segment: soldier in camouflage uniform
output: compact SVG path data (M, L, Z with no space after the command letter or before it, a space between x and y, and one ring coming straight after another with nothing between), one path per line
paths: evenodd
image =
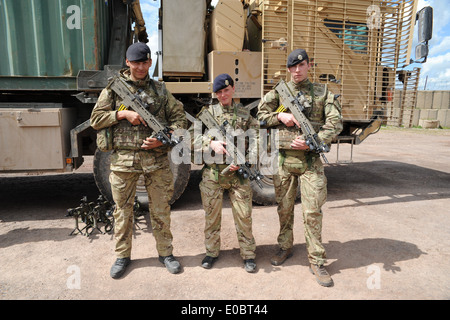
M323 266L326 261L326 254L321 240L322 220L323 215L321 208L326 201L327 193L327 182L324 172L324 168L319 155L314 152L309 152L301 133L299 123L290 112L280 105L278 93L274 89L265 95L258 107L258 120L266 121L268 126L279 130L279 165L278 174L273 176L280 226L280 232L277 240L280 247L278 252L271 260L272 265L279 265L292 255L293 239L294 207L299 179L301 184L301 197L306 243L311 272L315 275L318 282L324 286L331 286L334 282ZM298 49L289 54L287 67L292 79L287 83L294 95L301 91L309 100L311 107L305 110L305 114L311 122L320 139L328 144L343 130L340 104L324 84L311 83L307 77L310 66L308 56L304 49Z
M252 232L252 191L249 180L244 178L237 173L239 166L231 164L228 172L222 175L222 170L229 166L223 159L223 155L228 154L225 141L214 139L206 135L194 137L194 152L200 151L204 154L215 152L216 155L221 155L221 160L209 164L205 158L206 164L202 173L202 180L199 185L205 214L205 236L206 256L202 262L202 267L207 269L211 268L218 257L220 249L220 237L222 206L224 189L229 191L238 240L240 247L240 254L244 261L244 267L246 271L251 273L256 271L255 254L256 245ZM251 140L248 145L252 146L252 155L256 160L257 152L257 132L259 128L258 121L251 116L249 110L234 102L233 97L235 91L233 79L227 74L221 74L214 79L213 89L220 103L209 106L208 110L221 125L226 119L235 131L241 129L245 131L252 128L254 135L248 135Z
M132 242L133 214L133 206L138 178L143 174L149 200L150 217L160 261L164 264L171 273L178 273L181 268L179 262L173 257L172 236L170 229L170 207L169 202L173 193L173 176L169 166L168 153L169 149L158 140L152 136L152 131L139 114L131 110L132 106L123 106L120 97L107 86L101 93L91 115L91 126L97 130L111 126L113 134L113 146L114 150L111 156L111 170L110 179L112 194L116 206L114 211L115 225L114 229L116 244L115 248L117 259L110 270L111 277L118 278L123 275L130 261ZM136 90L143 89L148 96L149 111L163 124L167 125L172 129L185 128L187 124L182 104L173 97L163 84L149 78L148 71L152 63L149 47L143 43L139 42L133 44L128 48L126 56L127 69L121 70L120 76Z

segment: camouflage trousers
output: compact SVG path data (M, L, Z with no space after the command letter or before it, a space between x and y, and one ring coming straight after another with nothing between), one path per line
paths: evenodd
M141 174L143 175L149 200L150 219L156 243L158 254L161 256L167 256L172 254L172 234L170 230L170 207L169 202L173 194L173 176L169 166L157 169L157 170L150 173L112 171L110 175L110 180L113 198L116 205L113 215L115 220L114 233L116 244L115 251L118 258L131 257L132 241L132 235L134 223L134 219L133 208L136 191L137 182Z
M322 212L321 208L326 201L327 195L327 180L325 176L322 162L319 157L311 159L309 167L305 158L301 159L297 156L290 156L287 154L283 164L279 168L279 174L273 176L276 200L278 205L277 210L279 216L280 226L280 231L277 240L281 249L285 250L293 247L294 206L297 193L299 178L300 182L301 199L306 246L310 263L314 264L323 265L326 261L326 253L321 241L322 223Z
M252 232L252 190L248 180L242 180L235 174L224 176L218 175L216 170L207 167L203 170L202 179L199 186L201 193L202 202L205 212L205 239L206 255L213 257L218 257L220 249L220 234L222 213L223 195L225 188L229 191L236 231L240 249L240 254L243 259L255 259L256 244Z

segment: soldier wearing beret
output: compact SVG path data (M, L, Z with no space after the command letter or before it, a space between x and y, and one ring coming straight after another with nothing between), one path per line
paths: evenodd
M199 185L201 193L202 202L205 212L205 239L206 255L202 262L202 267L209 270L218 258L220 249L220 234L223 196L224 190L228 190L240 249L240 254L244 262L244 267L247 272L256 272L255 252L256 246L252 231L252 191L249 180L238 174L239 166L227 163L223 158L227 153L227 142L220 139L214 139L207 135L194 136L194 152L213 153L221 156L221 160L216 163L206 163L202 173L202 180ZM233 97L235 90L233 79L227 74L221 74L214 79L213 88L219 102L207 108L220 125L226 120L236 132L240 129L245 131L252 128L256 134L259 128L259 122L251 116L249 110L234 101ZM248 144L254 147L250 152L256 158L257 153L256 135L252 136L253 141ZM228 173L221 172L230 165ZM201 149L196 151L196 146Z
M324 267L326 260L326 255L321 236L323 212L321 208L326 201L327 193L327 182L324 172L324 168L319 155L310 151L303 138L299 123L285 106L280 106L279 96L275 89L265 94L258 107L258 120L266 121L268 126L279 129L279 161L278 174L274 175L273 179L280 225L280 231L278 237L279 250L271 260L272 265L280 265L293 254L293 239L294 208L299 180L301 185L301 200L304 224L306 244L310 266L310 270L315 276L318 283L323 286L333 286L333 280ZM312 124L320 139L328 145L343 129L340 104L324 84L312 83L308 80L308 72L311 66L306 51L302 49L296 49L288 55L287 68L292 80L287 84L295 96L301 91L309 101L311 107L305 110L305 114Z
M91 115L91 126L97 130L108 127L112 127L113 137L113 151L111 157L111 169L110 180L113 199L115 203L114 220L115 218L114 236L116 241L115 250L117 258L110 271L111 278L118 278L122 276L130 262L132 243L133 215L133 207L137 182L140 176L143 175L149 200L150 217L160 262L164 264L170 273L178 273L181 269L179 262L173 257L172 236L170 229L170 207L169 202L173 193L173 177L169 164L168 156L169 148L152 136L152 131L140 115L132 110L132 106L124 106L120 97L108 86L101 93ZM182 103L176 100L173 96L165 87L163 83L150 79L148 71L152 64L149 47L144 43L138 42L131 45L126 52L126 63L128 67L120 71L120 75L135 91L142 90L148 95L147 103L151 112L162 124L166 124L173 130L185 128L187 124Z

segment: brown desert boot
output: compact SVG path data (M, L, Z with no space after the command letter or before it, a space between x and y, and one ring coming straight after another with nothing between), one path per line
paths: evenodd
M321 285L327 287L329 287L333 285L333 281L331 277L323 265L321 266L320 266L312 264L311 263L310 268L311 273L315 275L316 279L317 282Z
M292 250L292 248L290 248L286 250L284 250L280 248L276 255L274 255L271 259L271 264L275 266L281 265L287 259L293 255Z

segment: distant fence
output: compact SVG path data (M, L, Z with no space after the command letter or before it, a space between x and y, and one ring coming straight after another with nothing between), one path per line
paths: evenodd
M434 79L428 79L428 77L421 77L419 83L418 89L421 90L443 91L446 91L450 90L450 81L446 80L441 80L433 78Z
M417 96L414 97L411 92L407 92L405 97L403 95L403 91L396 89L393 102L388 105L387 114L387 124L392 125L409 127L414 126L420 126L424 127L432 125L430 127L437 126L450 128L450 90L424 90L417 91ZM402 101L405 101L405 98L412 99L416 99L415 107L413 109L409 108L402 108L401 105Z

